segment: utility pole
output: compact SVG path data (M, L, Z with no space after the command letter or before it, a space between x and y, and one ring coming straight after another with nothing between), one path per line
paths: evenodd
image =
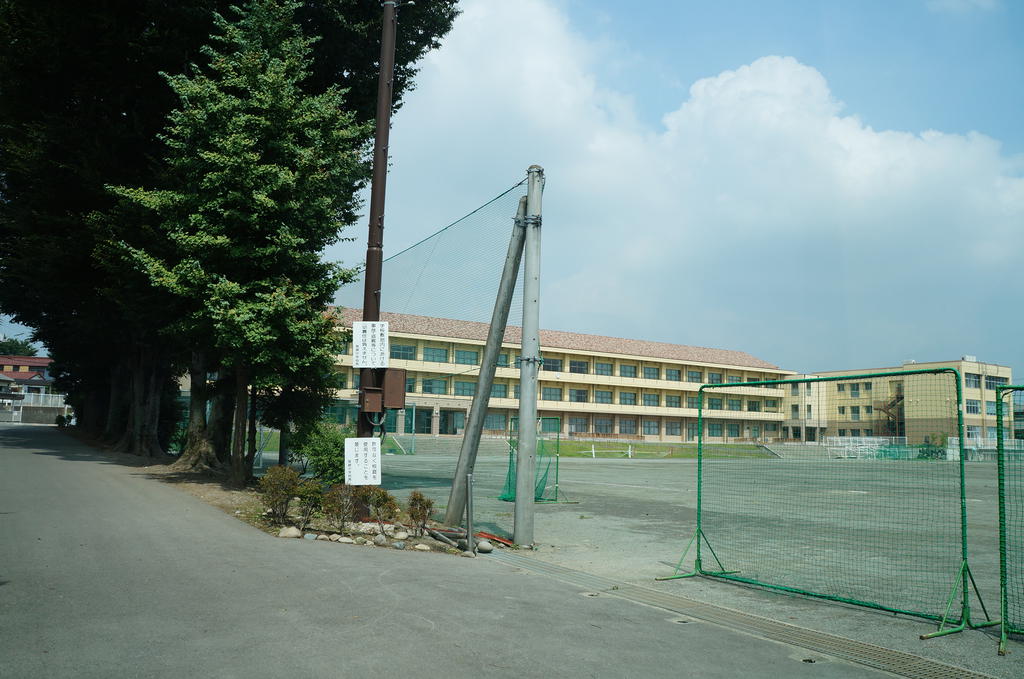
M544 179L543 168L533 164L528 170L528 184L523 261L524 265L523 314L521 348L519 425L516 461L516 498L514 510L513 541L522 546L533 546L534 538L535 459L537 444L537 379L541 359L539 333L540 261L541 249L541 202Z
M393 94L393 78L396 37L396 12L397 0L384 0L379 79L376 116L376 126L372 172L368 241L364 282L363 321L380 321L380 299L383 252L382 248L390 123ZM364 392L366 387L379 388L383 380L381 369L363 368L360 372L360 392ZM357 420L357 437L372 437L375 428L368 414L361 411Z

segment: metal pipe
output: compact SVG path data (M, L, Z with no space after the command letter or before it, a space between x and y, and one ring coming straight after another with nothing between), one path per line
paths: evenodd
M534 542L535 459L537 443L537 377L540 363L539 314L541 235L541 202L544 178L543 168L534 164L528 170L527 214L524 253L524 290L520 377L519 436L516 464L516 499L514 513L514 542L522 546L532 546Z
M363 321L376 321L380 320L380 300L382 261L382 248L390 124L393 95L393 81L396 35L396 0L384 0L383 4L383 16L375 133L366 263L364 278ZM379 387L382 378L378 369L364 368L360 372L360 390ZM368 437L373 435L374 426L366 413L360 412L357 421L357 436Z
M462 514L466 501L466 487L463 481L469 473L473 472L495 372L497 359L500 352L522 256L525 237L526 197L520 199L492 316L491 323L482 359L476 392L470 411L445 516L445 523L454 525Z

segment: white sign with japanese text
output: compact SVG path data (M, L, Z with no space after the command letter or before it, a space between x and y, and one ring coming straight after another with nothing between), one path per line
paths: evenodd
M345 440L345 483L349 485L381 485L381 443L379 438L372 437L370 438L349 438Z
M355 321L353 325L352 335L353 357L353 368L387 368L389 356L388 322L384 321L371 322L367 321Z

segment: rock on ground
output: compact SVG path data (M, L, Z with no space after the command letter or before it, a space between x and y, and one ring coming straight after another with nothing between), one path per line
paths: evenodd
M354 544L357 542L353 538L342 536L337 539L337 543ZM365 538L363 541L365 542Z
M418 544L416 545L415 545L414 549L420 551L432 551L429 545L423 544Z
M402 550L406 549L406 543L403 541L397 541L392 544L392 547L395 549Z
M302 538L302 533L298 528L291 526L287 526L280 529L277 537L288 538Z
M401 530L399 530L394 533L394 539L401 541L408 540L409 536L408 532Z
M372 539L373 544L378 546L382 546L386 545L388 541L386 537L382 534L378 534Z
M478 552L486 554L492 552L494 548L492 544L486 540L479 540L476 546Z

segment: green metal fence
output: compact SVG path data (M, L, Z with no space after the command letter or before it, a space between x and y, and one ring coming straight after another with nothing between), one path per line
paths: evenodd
M974 580L968 568L960 375L953 369L872 373L739 384L706 384L699 389L696 531L670 578L704 575L940 621L936 636L975 626L971 621L969 587ZM709 443L749 440L765 430L761 423L777 421L781 436L756 441L778 455L770 458L738 460L712 458L704 452ZM764 401L764 396L782 404L783 412L769 413L750 404ZM690 551L694 554L691 571L683 572Z
M1017 441L1007 437L1005 421L1012 421L1013 407L1006 413L1004 399L1024 392L1024 384L996 387L998 491L999 520L1000 606L1001 631L999 653L1005 654L1008 634L1024 634L1024 455Z

